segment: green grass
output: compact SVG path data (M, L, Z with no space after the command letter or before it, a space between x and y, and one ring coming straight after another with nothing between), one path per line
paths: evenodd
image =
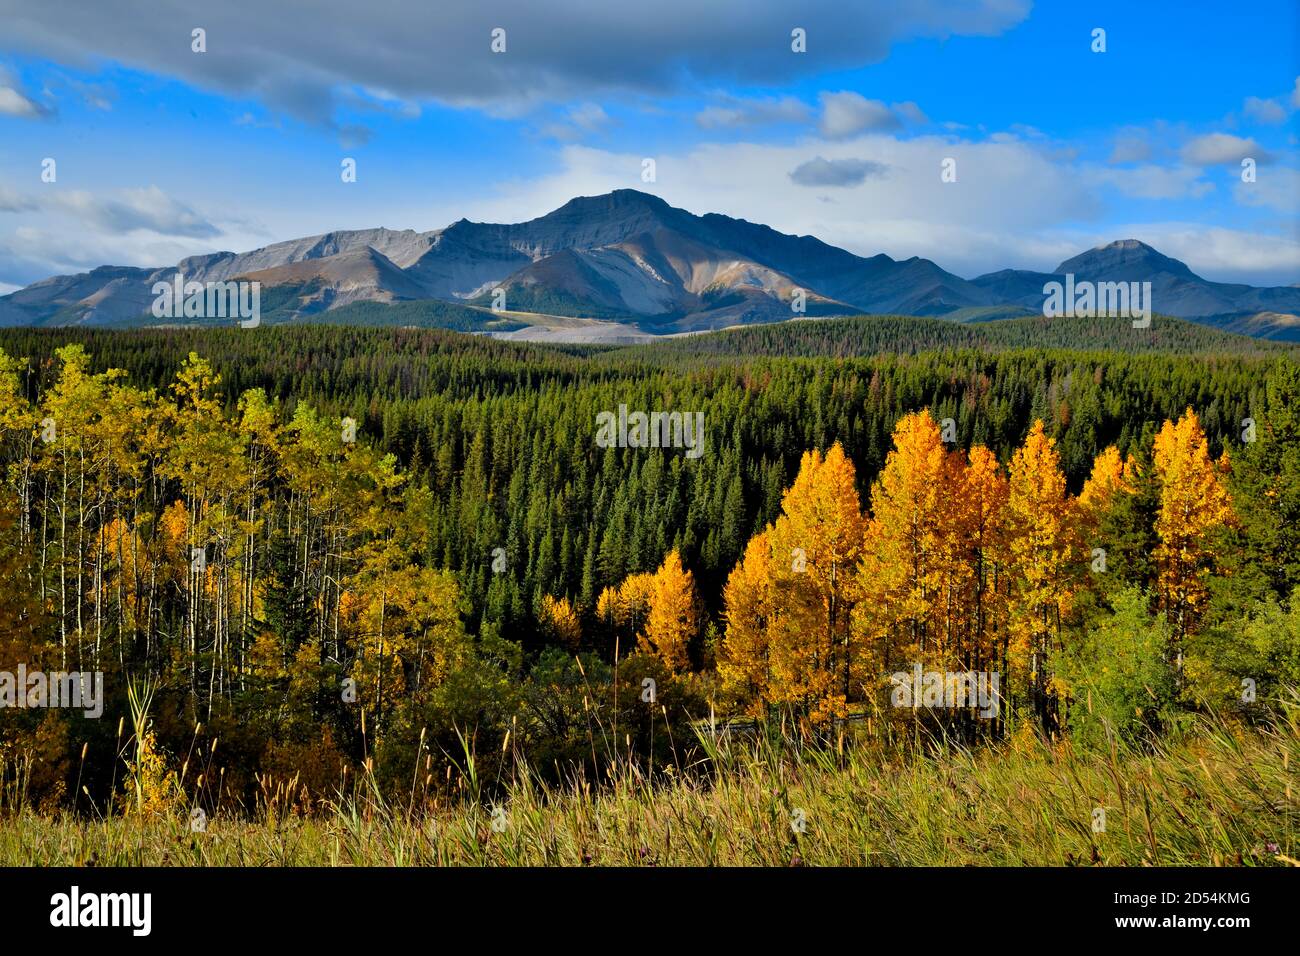
M702 766L677 768L654 783L627 767L600 784L576 779L561 787L545 786L520 764L493 828L494 806L482 797L471 759L450 788L461 795L453 801L423 800L412 790L410 805L381 800L365 778L323 812L304 816L288 810L285 788L275 788L253 819L216 815L202 832L192 832L187 807L149 817L115 815L98 820L11 810L0 821L0 865L562 865L812 865L1297 865L1299 734L1294 713L1291 722L1260 730L1207 721L1194 735L1144 751L1083 752L1033 739L975 751L942 746L910 759L866 744L800 751L790 741L703 742L711 757ZM1093 832L1094 809L1105 809L1105 832Z

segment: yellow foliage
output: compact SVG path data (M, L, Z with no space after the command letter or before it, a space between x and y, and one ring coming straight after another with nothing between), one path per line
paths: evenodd
M1167 420L1154 441L1154 466L1160 485L1160 506L1155 525L1158 541L1155 556L1159 571L1158 586L1160 608L1166 612L1178 638L1196 629L1208 598L1206 580L1211 556L1209 536L1215 529L1236 520L1225 479L1226 460L1215 463L1209 456L1208 442L1194 411L1189 408L1176 424Z
M555 598L547 594L543 598L540 611L540 624L549 631L552 638L572 650L576 650L580 643L582 636L581 625L577 611L567 597Z
M858 627L883 642L887 658L902 663L940 657L950 644L945 612L965 583L956 579L968 570L957 559L959 483L962 479L960 456L945 449L938 426L927 410L900 418L893 433L894 447L871 490L871 516L859 578L866 598L858 618Z
M624 636L633 636L638 633L648 614L654 575L647 573L632 574L616 587L607 587L599 594L596 614Z
M726 595L727 630L720 653L729 686L761 695L750 702L753 710L770 703L797 706L814 724L846 715L848 699L861 675L863 663L856 658L858 648L851 640L849 624L858 595L856 568L862 554L865 525L856 488L854 467L837 442L824 457L815 450L804 454L796 481L783 495L782 512L773 525L747 547L745 557L729 580Z
M1109 446L1095 458L1090 476L1085 483L1078 498L1078 505L1081 519L1086 529L1095 529L1101 517L1112 505L1117 495L1133 493L1136 464L1132 459L1123 459L1116 446Z
M689 664L688 647L699 626L699 604L692 573L683 567L678 550L671 550L653 577L650 589L649 609L644 630L637 641L641 650L656 655L674 672L685 670Z
M774 699L770 686L771 677L769 635L775 629L779 606L775 589L772 550L767 529L749 540L743 556L729 576L724 589L724 608L725 634L719 650L717 667L724 689L740 698L751 714L760 715L766 702Z
M1072 502L1068 499L1054 439L1046 436L1042 421L1035 422L1023 446L1014 453L1010 468L1008 504L1009 561L1012 575L1008 603L1011 648L1016 661L1034 668L1033 675L1040 687L1046 687L1046 658L1060 632L1063 617L1072 609L1076 586L1073 578L1078 558Z
M128 772L122 804L126 812L136 812L146 816L167 813L177 806L182 795L175 772L167 769L165 757L157 747L154 733L148 730L137 744L135 759L127 761Z

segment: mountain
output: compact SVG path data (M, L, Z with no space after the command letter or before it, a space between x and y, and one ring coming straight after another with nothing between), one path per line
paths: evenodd
M1151 282L1151 299L1154 313L1194 319L1228 331L1241 331L1259 337L1300 341L1300 290L1296 286L1267 288L1207 281L1194 273L1182 262L1164 255L1150 246L1133 238L1102 245L1061 262L1052 273L1005 270L981 276L971 281L1000 302L1040 310L1045 282L1064 282L1066 274L1072 274L1076 282Z
M517 224L475 223L465 219L431 232L379 229L341 231L279 243L241 254L226 252L188 258L174 266L155 269L104 266L83 274L50 278L0 299L0 325L86 325L149 324L153 284L183 274L187 281L258 280L273 321L294 321L366 303L393 305L430 300L455 303L483 316L484 328L502 325L490 311L503 311L513 324L573 327L658 334L689 332L802 317L869 313L935 316L968 323L1042 312L1044 284L1072 273L1077 281L1151 281L1154 311L1261 337L1300 340L1300 286L1262 288L1205 281L1181 263L1134 239L1117 241L1065 260L1051 274L1008 269L966 280L923 258L861 257L808 236L787 235L760 224L716 214L697 216L643 192L625 189L598 196L576 198L541 218Z
M71 276L57 276L38 282L0 298L0 325L82 324L105 324L118 317L148 312L152 301L150 278L157 271L130 267L101 266L89 272Z
M361 301L390 302L428 298L423 286L393 261L372 246L362 246L321 258L305 259L264 269L238 273L241 278L260 282L263 288L293 287L299 294L298 310L305 314L320 312ZM191 273L182 269L188 280Z

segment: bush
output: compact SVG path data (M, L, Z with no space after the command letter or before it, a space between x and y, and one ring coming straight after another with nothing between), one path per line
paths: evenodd
M1114 594L1111 611L1102 613L1093 626L1084 630L1079 641L1067 648L1061 659L1061 678L1069 697L1067 723L1081 745L1105 745L1108 728L1129 743L1147 738L1167 724L1173 713L1177 690L1175 675L1169 656L1172 631L1163 614L1151 616L1146 596L1138 588L1126 588Z
M1232 708L1248 716L1262 716L1274 710L1288 688L1300 687L1300 589L1284 604L1272 599L1259 602L1245 616L1208 629L1189 642L1187 671L1191 688L1195 696L1210 706Z

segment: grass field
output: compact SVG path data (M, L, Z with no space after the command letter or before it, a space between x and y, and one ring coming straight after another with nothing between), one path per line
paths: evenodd
M283 799L268 799L253 820L217 815L196 832L184 806L171 813L89 819L10 810L0 821L0 865L304 865L317 866L496 865L723 866L1180 865L1300 865L1297 767L1300 763L1300 715L1292 713L1291 722L1256 730L1210 720L1182 740L1139 752L1129 749L1085 753L1032 738L976 752L940 746L910 760L861 747L796 751L787 741L704 742L711 753L707 771L684 767L653 785L631 768L596 787L577 779L564 787L548 787L521 768L500 807L480 798L472 764L466 764L456 805L414 810L375 798L363 779L322 814L288 813Z

